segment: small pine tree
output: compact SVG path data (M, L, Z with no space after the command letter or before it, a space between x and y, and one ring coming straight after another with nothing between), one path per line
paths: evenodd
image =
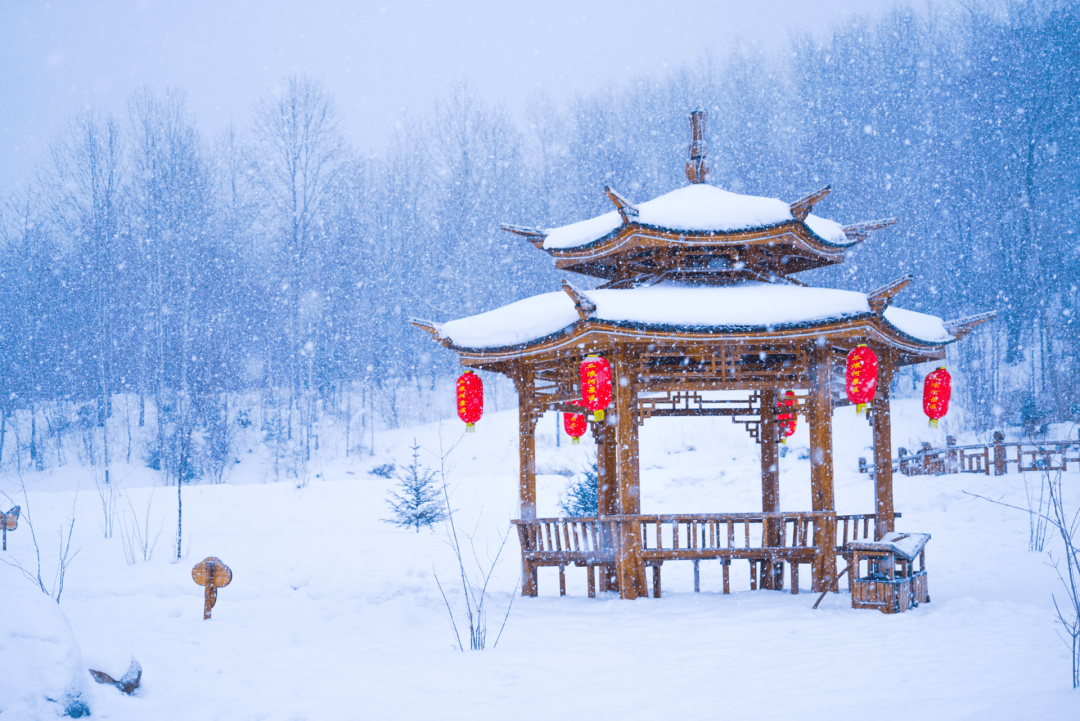
M565 514L572 517L590 517L598 515L598 471L595 463L590 467L585 467L582 473L570 482L567 488L566 498L561 500L560 505Z
M398 480L397 491L390 491L390 498L386 501L393 511L393 517L383 521L402 527L416 527L417 534L422 527L428 527L447 518L441 494L441 489L436 482L437 473L426 467L421 467L419 460L419 446L414 439L412 462L395 476Z

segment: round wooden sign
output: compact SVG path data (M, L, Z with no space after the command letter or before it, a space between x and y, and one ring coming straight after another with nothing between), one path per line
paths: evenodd
M208 586L216 588L227 586L232 581L232 571L221 560L215 557L208 557L194 567L192 571L192 576L195 582L202 586ZM213 569L211 578L210 571L211 567Z

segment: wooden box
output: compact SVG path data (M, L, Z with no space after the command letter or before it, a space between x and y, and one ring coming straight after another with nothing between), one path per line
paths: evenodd
M844 546L844 554L849 563L850 587L853 608L876 609L887 614L904 612L929 601L927 578L925 566L925 545L930 538L930 534L910 534L888 533L879 541L850 542ZM914 570L914 560L919 558L919 570ZM861 573L865 562L866 574Z

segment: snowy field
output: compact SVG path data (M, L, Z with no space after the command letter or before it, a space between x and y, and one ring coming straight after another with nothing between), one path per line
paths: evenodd
M434 577L437 573L456 611L462 611L461 589L444 530L410 532L379 522L389 514L384 500L395 481L369 473L382 463L407 464L414 436L423 448L422 462L438 467L439 425L377 434L375 454L346 458L326 443L306 486L272 481L266 461L243 448L226 484L184 488L184 559L175 563L176 488L153 487L157 473L135 465L114 471L126 494L119 506L122 519L150 506L151 530L163 529L153 559L127 565L120 536L103 538L101 504L89 470L71 466L23 476L48 582L54 569L58 528L74 515L73 560L60 603L85 657L110 646L129 649L144 667L142 685L132 698L90 682L85 693L94 719L410 719L695 718L1080 719L1080 696L1069 688L1069 657L1055 622L1051 594L1061 592L1046 553L1028 552L1028 516L966 495L964 489L1025 506L1023 476L896 477L897 530L931 533L927 554L931 602L896 617L850 608L848 594L832 594L814 611L815 593L749 592L748 563L733 563L732 595L723 596L719 563L702 562L702 593L693 593L691 563L664 564L664 598L620 601L615 594L588 600L583 569L568 569L568 597L559 598L556 569L540 569L540 598L516 598L497 647L491 648L520 575L516 537L512 537L495 571L487 651L460 653ZM653 419L642 428L642 511L647 512L760 510L758 450L741 427L724 420ZM478 559L486 564L517 511L517 413L489 413L449 456L451 493L459 528L473 535ZM26 671L47 652L19 635L23 621L7 614L0 623L0 718L49 718L53 707L23 698L38 679ZM873 512L870 477L857 473L857 456L869 456L870 428L849 407L835 414L837 512ZM541 419L538 452L539 515L554 515L569 473L582 469L593 447L554 443L555 417ZM809 461L798 458L809 442L802 423L781 461L781 508L809 510ZM192 582L191 566L210 554L221 558L235 574L208 621L202 621L202 589ZM949 427L930 431L916 401L894 403L895 445L941 444ZM36 560L28 526L21 521L4 558L33 569ZM19 576L1 565L0 612L15 598ZM458 441L462 424L449 420L440 427L444 446ZM1080 503L1080 474L1065 477L1073 509ZM0 478L3 491L22 500L16 475Z

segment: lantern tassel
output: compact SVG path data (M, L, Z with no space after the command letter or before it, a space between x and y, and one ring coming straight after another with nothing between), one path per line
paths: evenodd
M603 422L605 415L605 413L603 409L594 411L594 418L595 422Z
M929 424L930 428L938 428L938 420L936 419L930 419Z
M780 443L786 445L786 436L785 438L781 438Z
M856 407L856 411L857 415L861 415L866 408L868 404L857 404Z
M465 432L470 433L474 433L475 431L475 424L473 423L467 423L466 426Z
M572 437L572 445L579 445L580 443L580 438L578 437Z

